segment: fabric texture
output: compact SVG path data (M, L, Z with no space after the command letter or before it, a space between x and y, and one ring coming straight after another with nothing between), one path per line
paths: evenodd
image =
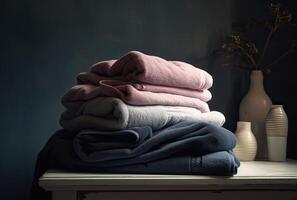
M191 155L198 156L221 151L227 151L232 149L235 147L236 141L234 134L224 128L204 123L196 123L187 121L183 121L167 127L158 131L154 131L149 127L136 127L132 129L119 130L114 132L87 130L81 132L74 138L74 150L82 161L96 163L96 167L111 167L135 164L141 163L145 163L170 157L180 153L183 155Z
M221 126L225 123L225 118L222 113L215 111L203 113L194 108L173 106L134 106L125 104L124 102L117 98L105 97L98 97L82 104L78 107L66 110L61 116L60 123L63 128L73 131L79 131L85 129L114 130L135 127L149 126L154 130L160 129L166 126L174 124L182 121L205 122L216 125Z
M168 61L159 57L149 55L136 51L131 51L126 54L117 60L102 61L97 63L90 67L89 71L80 73L77 77L77 85L71 88L62 98L62 104L67 108L75 106L77 107L86 101L96 97L114 97L122 99L126 103L132 105L161 105L178 106L193 107L203 112L209 112L209 108L207 103L212 97L208 89L212 86L213 82L212 76L204 70L195 67L187 63L178 61Z
M62 103L66 108L70 108L76 105L76 107L80 105L86 101L92 99L96 97L114 97L122 99L125 103L133 105L170 105L183 106L194 107L204 112L208 112L209 110L208 106L205 102L209 101L212 96L208 89L202 91L162 86L145 84L141 83L128 83L120 81L112 80L103 80L99 81L99 85L84 84L80 84L73 87L64 95L62 99Z
M150 84L174 87L181 88L185 88L197 90L201 90L208 89L212 86L213 82L212 76L204 70L197 68L187 63L178 61L168 61L159 57L155 56L147 55L143 53L136 51L131 51L126 54L117 60L103 61L97 63L90 67L90 72L95 73L100 80L105 80L112 79L126 81L137 81ZM79 76L78 79L79 82L84 82L84 79Z
M181 156L171 157L164 159L153 161L146 163L141 163L132 165L113 167L98 168L97 164L89 163L78 163L75 168L81 171L85 171L97 173L121 173L144 174L176 174L201 175L224 176L231 176L237 173L237 170L240 164L238 160L231 151L221 151L207 154L200 156Z

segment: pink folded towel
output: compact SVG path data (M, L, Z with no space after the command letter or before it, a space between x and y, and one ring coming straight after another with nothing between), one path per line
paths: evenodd
M118 60L112 60L99 62L90 67L90 70L79 74L77 78L78 84L70 89L62 98L62 102L65 107L69 109L77 107L86 101L98 97L114 97L122 99L126 103L132 105L157 105L180 106L196 108L202 112L209 112L209 108L207 103L211 98L211 94L208 89L212 86L213 80L210 74L204 71L184 62L174 61L167 61L161 58L154 56L146 55L140 52L135 51L131 51Z
M101 77L101 80L111 79L116 79L124 81L133 82L137 81L150 84L190 89L195 90L201 90L208 89L212 86L213 82L212 76L204 70L197 68L187 63L178 61L168 61L156 56L146 55L140 52L136 51L131 51L116 61L116 60L105 61L96 63L91 67L90 71L96 74Z
M126 95L134 92L140 93L143 91L157 93L163 93L179 95L187 97L197 98L205 102L209 101L210 100L212 96L209 90L195 90L180 88L175 87L171 87L156 85L141 83L131 83L115 80L101 80L99 83L102 91L103 91L108 94L108 91L112 91L116 90L124 95L126 94Z
M111 80L100 80L100 86L97 86L89 84L83 84L77 85L73 87L63 96L62 101L63 105L68 108L79 106L85 101L87 101L96 97L114 97L122 99L126 103L132 105L163 105L180 106L191 107L196 108L202 112L209 112L209 108L206 102L211 98L211 94L208 90L200 91L194 91L178 88L176 89L163 86L158 86L143 84L131 84L119 81Z

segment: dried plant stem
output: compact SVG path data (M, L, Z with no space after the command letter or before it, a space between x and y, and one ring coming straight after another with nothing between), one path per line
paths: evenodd
M272 70L268 69L277 64L285 58L292 52L297 50L297 41L292 41L290 48L285 51L277 57L270 63L267 66L265 60L266 57L272 42L273 42L274 36L278 31L281 26L287 24L293 24L292 22L293 18L286 7L283 6L279 3L273 3L271 2L268 6L270 15L264 23L267 28L264 40L263 48L259 49L255 43L246 39L245 37L241 38L240 33L237 35L231 35L230 40L223 44L222 48L222 52L225 53L227 62L230 65L233 61L229 58L234 58L239 57L243 63L239 65L234 65L236 62L232 64L235 67L247 70L260 70L269 72ZM243 31L247 32L248 25L239 25L239 28L242 28Z
M248 58L252 64L253 64L257 71L258 68L258 65L257 64L251 55L248 54L244 48L239 45L238 46L241 50Z
M264 57L270 42L273 34L274 32L274 30L272 29L267 37L263 50L260 61L258 62L262 61L262 60Z
M262 53L260 60L259 58L259 62L258 64L262 63L265 55L270 42L273 34L277 29L277 23L279 15L279 13L277 13L277 17L276 15L275 19L273 23L273 26L270 31L266 39L264 47Z
M282 60L287 56L289 55L291 51L289 50L285 52L280 56L272 62L266 66L267 69L272 67L274 65L278 63Z

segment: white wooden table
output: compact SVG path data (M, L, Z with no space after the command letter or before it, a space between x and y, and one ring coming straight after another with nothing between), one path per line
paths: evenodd
M285 200L297 200L297 161L290 160L286 162L267 162L263 161L241 162L241 166L237 175L230 177L199 176L189 175L150 175L120 174L104 174L82 173L74 173L50 170L41 177L39 181L40 186L47 190L52 192L54 200L68 199L71 200L133 200L147 199L160 200L168 199L172 200L181 199L208 199L206 200L219 199L254 200L258 199L265 200L265 199L272 200L278 199Z

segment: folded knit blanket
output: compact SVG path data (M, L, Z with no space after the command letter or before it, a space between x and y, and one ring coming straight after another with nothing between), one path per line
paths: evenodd
M198 109L204 112L208 112L209 108L207 103L204 103L211 99L211 93L207 90L200 91L187 89L153 85L141 83L131 83L114 80L102 80L97 82L97 85L93 85L89 83L81 84L77 85L73 87L64 95L62 99L62 103L66 108L70 108L74 106L79 106L86 101L92 99L96 97L114 97L122 99L125 103L133 105L171 105L193 107Z
M221 151L226 151L231 150L235 147L236 141L234 134L223 127L216 126L204 123L200 123L184 121L154 132L150 127L138 127L112 132L103 131L85 130L79 133L74 140L74 147L75 151L81 160L87 162L95 163L96 167L112 167L128 165L141 163L145 163L166 158L177 155L187 155L198 156Z
M205 71L201 69L195 67L187 63L178 61L168 61L159 57L155 56L147 55L137 51L131 51L119 59L99 62L95 64L91 67L90 71L96 74L100 77L100 80L104 80L113 79L131 82L132 81L137 81L150 84L182 88L186 88L194 90L204 90L209 88L212 86L213 82L212 76Z
M85 129L110 130L125 129L125 128L134 127L149 126L154 130L160 129L166 126L174 124L185 120L197 122L205 122L216 125L221 126L225 123L225 118L223 114L215 111L205 113L201 113L198 109L188 107L168 106L134 106L125 104L124 102L117 98L105 97L98 97L81 104L79 107L66 110L61 116L60 123L65 130L77 131Z

